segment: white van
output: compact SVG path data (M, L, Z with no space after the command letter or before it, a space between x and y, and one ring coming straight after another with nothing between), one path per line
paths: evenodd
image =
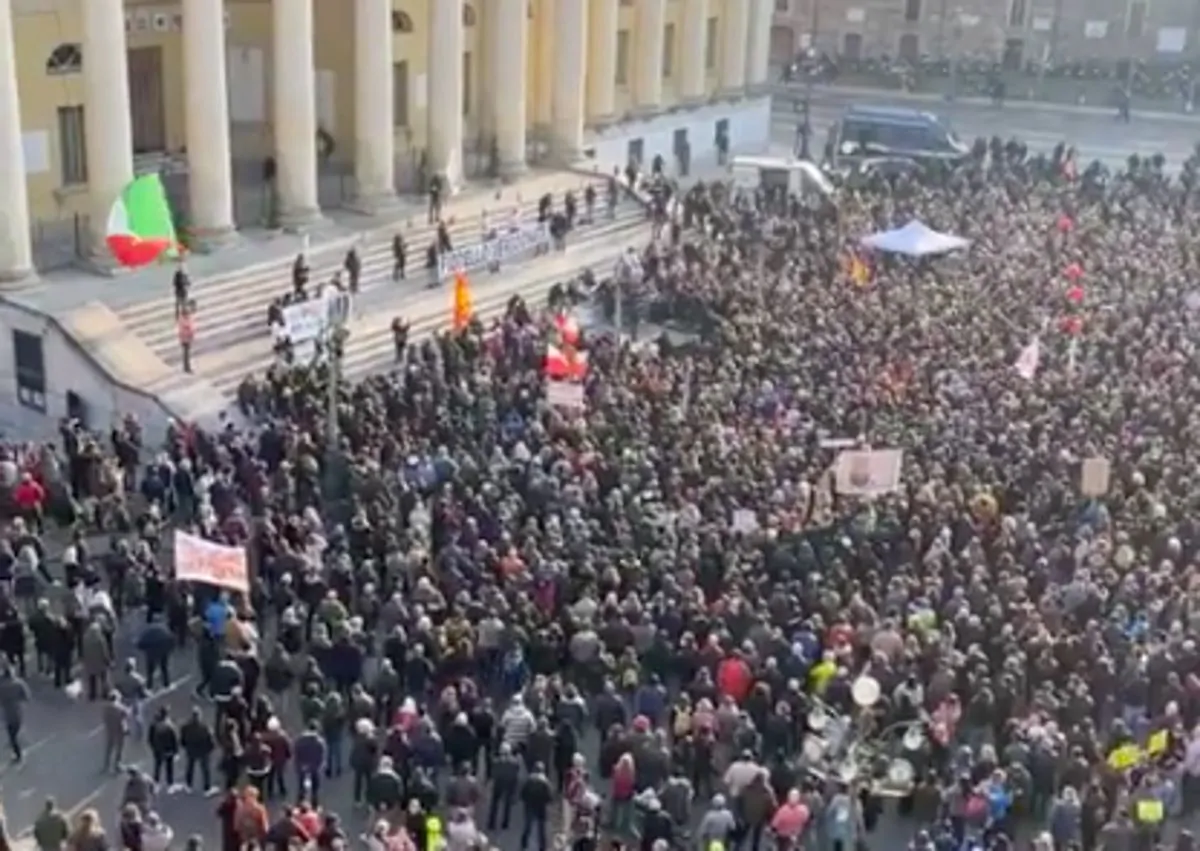
M731 178L735 185L747 189L786 187L789 193L802 197L816 193L826 198L833 197L835 186L817 165L808 160L784 157L738 155L733 158L730 166Z

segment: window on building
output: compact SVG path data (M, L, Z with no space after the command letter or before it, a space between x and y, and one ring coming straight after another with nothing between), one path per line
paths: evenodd
M705 50L705 66L706 70L711 71L715 70L717 61L718 45L719 21L717 17L708 17L706 25Z
M617 34L616 53L616 72L615 81L617 85L628 85L629 75L629 50L630 34L628 29L620 29Z
M675 48L675 27L673 23L669 23L664 26L663 41L663 53L662 72L664 77L670 77L673 72Z
M72 43L64 43L57 46L51 53L46 63L46 73L52 75L62 75L80 73L82 69L82 50L80 44Z
M60 161L61 186L69 186L87 183L88 178L85 139L84 107L80 105L59 107L57 111L58 123L58 137Z
M1011 0L1009 9L1008 26L1014 28L1022 28L1025 26L1027 10L1026 0Z
M411 17L405 12L398 10L392 10L392 24L393 32L398 33L412 33L414 29L413 23Z
M42 412L46 412L46 373L42 340L40 336L13 330L13 344L18 402L25 407Z
M790 0L775 0L774 8L776 13L787 13L789 10Z
M471 111L472 93L472 76L471 72L472 64L472 57L470 52L464 52L463 57L463 66L462 70L463 78L463 116L469 115Z
M464 4L462 14L463 26L467 28L474 27L476 24L476 14L474 8L468 4Z
M906 22L918 22L921 17L921 0L905 0L905 11L904 18Z
M394 62L393 71L393 91L394 127L409 127L408 72L407 61Z
M1148 15L1148 4L1147 0L1134 0L1128 6L1127 29L1127 35L1131 38L1139 38L1144 35L1146 19Z

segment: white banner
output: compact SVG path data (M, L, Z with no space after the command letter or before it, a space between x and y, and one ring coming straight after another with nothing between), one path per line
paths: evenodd
M242 547L225 546L177 530L174 535L174 566L176 578L182 581L202 582L245 593L249 592L249 571L246 550Z
M840 452L835 465L835 486L839 495L872 497L900 490L903 450L898 449L854 450Z
M547 383L546 397L548 402L551 406L575 411L583 410L586 406L583 384L567 381L551 381Z
M351 307L351 295L327 286L321 297L287 305L282 312L283 324L281 335L290 341L295 358L299 361L311 360L317 342L326 335L331 325L344 322L349 315Z
M541 249L548 249L550 245L548 225L536 223L498 231L495 237L439 255L438 268L439 277L444 278L456 271L468 273L507 262L522 254Z

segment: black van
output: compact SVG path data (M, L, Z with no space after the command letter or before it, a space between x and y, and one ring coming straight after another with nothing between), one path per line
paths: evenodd
M970 150L938 116L927 112L904 108L851 106L831 128L825 151L827 164L836 171L852 169L863 161L882 157L911 159L920 163L938 160L956 162L969 155Z

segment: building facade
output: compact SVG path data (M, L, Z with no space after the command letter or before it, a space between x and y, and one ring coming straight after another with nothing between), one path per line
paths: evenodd
M688 114L732 115L767 84L773 0L0 0L0 210L0 279L22 279L34 266L33 245L42 231L70 225L83 251L99 252L111 203L136 172L152 168L178 177L193 240L215 247L231 239L242 217L235 214L239 184L269 185L280 225L299 228L319 220L324 173L341 174L348 204L374 214L394 205L400 173L440 174L455 187L485 158L511 177L542 157L574 163L629 136L631 153L663 150L644 141L688 127ZM764 139L770 117L762 110Z
M969 57L1003 62L1011 68L1046 58L1053 62L1134 59L1149 62L1193 62L1200 60L1200 3L1195 0L774 0L775 20L772 35L772 60L778 64L810 44L825 52L856 58L891 56Z

